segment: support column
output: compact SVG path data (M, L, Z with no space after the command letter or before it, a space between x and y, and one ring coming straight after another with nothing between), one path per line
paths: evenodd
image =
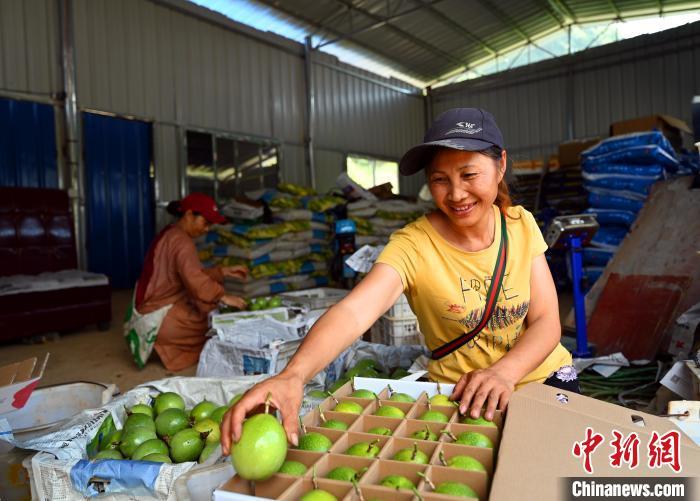
M80 119L77 99L73 15L73 0L56 0L58 5L61 51L61 65L63 92L63 142L62 153L69 180L67 187L72 206L78 263L79 269L87 269L85 188L84 172L81 151Z
M307 36L305 40L305 48L304 52L306 87L306 108L307 114L305 143L306 161L309 174L309 182L312 188L316 188L315 162L314 153L315 106L315 88L313 72L313 63L312 59L313 51L311 36Z

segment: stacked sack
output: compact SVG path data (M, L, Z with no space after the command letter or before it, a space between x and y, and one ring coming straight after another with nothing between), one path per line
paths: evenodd
M221 210L225 215L237 214L232 224L215 225L200 246L200 258L208 265L246 265L250 272L246 280L227 279L226 288L228 292L247 297L272 294L287 291L328 285L328 262L331 256L330 245L332 236L329 218L324 212L345 201L341 197L315 196L311 190L293 185L281 183L278 190L267 190L255 196L263 203L259 211L234 209L241 205L238 201L229 203ZM262 223L265 204L271 209L272 223Z
M651 186L657 181L678 170L679 162L669 141L661 132L652 131L614 136L598 143L582 153L582 173L590 207L586 212L595 214L600 227L589 247L585 249L583 258L585 274L590 283L594 283L616 251L632 225L650 192Z
M414 203L401 200L393 199L391 200L359 200L348 204L348 217L355 222L357 230L356 237L356 244L358 248L364 245L383 245L387 243L391 234L424 214L432 205L428 206L423 203Z

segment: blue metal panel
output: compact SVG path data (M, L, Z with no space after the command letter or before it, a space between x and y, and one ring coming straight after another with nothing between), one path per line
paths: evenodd
M8 186L54 188L58 187L56 143L54 117L54 111L51 105L0 98L0 186Z
M150 173L152 155L151 125L143 122L83 113L84 148L87 218L87 244L88 264L89 270L109 275L114 288L131 288L140 274L145 254L154 234L154 206L153 185Z

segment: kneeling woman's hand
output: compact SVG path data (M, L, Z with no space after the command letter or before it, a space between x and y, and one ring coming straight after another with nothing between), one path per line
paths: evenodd
M226 294L220 299L220 302L228 306L234 307L240 310L245 310L247 306L246 300L238 296Z
M472 371L463 375L456 385L450 399L459 404L460 413L475 418L479 417L484 406L486 403L486 409L484 413L484 419L492 420L496 409L505 410L508 404L509 399L515 388L515 383L508 379L493 368L486 368Z
M246 266L242 265L237 265L233 266L222 267L221 270L224 277L237 278L243 280L247 278L249 270Z

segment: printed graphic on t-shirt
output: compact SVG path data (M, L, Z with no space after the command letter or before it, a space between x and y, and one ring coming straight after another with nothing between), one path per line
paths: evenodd
M488 348L489 343L492 348L503 346L504 339L502 333L496 332L515 325L513 340L506 334L504 350L508 351L519 336L523 322L528 312L529 306L529 300L518 302L513 302L519 295L515 288L508 286L508 279L510 274L506 273L498 295L498 301L484 331L480 333L465 346L469 348L475 348L482 339ZM464 333L470 332L478 325L484 313L485 307L485 297L492 280L492 276L486 276L481 280L475 277L467 279L459 276L459 284L464 304L447 302L445 312L448 316L442 316L443 320L459 323L463 328ZM480 305L471 308L475 303ZM453 317L458 314L458 318ZM485 332L487 328L489 332Z

